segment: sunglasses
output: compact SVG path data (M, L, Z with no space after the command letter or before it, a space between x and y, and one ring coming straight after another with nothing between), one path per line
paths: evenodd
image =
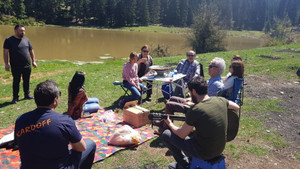
M186 55L189 57L194 57L196 55Z
M145 50L142 51L145 53L149 53L149 51Z
M213 65L209 65L209 68L214 68L212 67L218 68L218 67Z

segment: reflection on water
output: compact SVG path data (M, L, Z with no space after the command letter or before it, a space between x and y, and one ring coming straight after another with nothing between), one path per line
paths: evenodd
M168 47L168 52L173 55L183 55L186 51L190 49L184 35L180 34L145 32L132 32L126 31L104 30L83 29L60 27L34 27L26 26L26 35L30 40L34 48L37 60L59 60L82 61L98 61L117 60L123 58L128 58L130 52L133 51L140 52L140 47L145 44L149 44L151 48L159 46ZM236 50L259 47L260 45L260 41L256 39L236 38L227 39L227 50ZM4 39L12 35L13 35L13 26L0 25L0 42L3 46ZM0 64L3 64L3 59L0 59Z

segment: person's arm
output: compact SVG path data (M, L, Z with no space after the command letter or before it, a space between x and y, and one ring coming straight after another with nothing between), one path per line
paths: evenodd
M237 112L238 112L240 107L239 106L239 105L231 101L227 101L229 102L228 107L228 109L232 109Z
M227 78L223 86L222 87L221 91L223 91L233 87L234 83L234 79L236 79L232 76L228 78Z
M35 54L33 49L31 50L29 50L29 51L31 58L33 67L36 68L37 66L36 62L35 61Z
M3 51L3 55L5 67L5 70L8 71L10 70L10 65L8 63L8 57L9 49L5 49L4 47Z
M196 64L196 68L195 72L194 77L200 76L200 64L198 64L200 63Z
M174 133L175 134L181 138L183 139L187 136L192 132L194 127L189 125L185 122L184 123L182 127L178 127L174 125L174 124L170 119L168 114L168 118L165 121L166 123Z
M86 150L86 145L83 139L82 138L79 142L75 143L70 143L73 150L78 152L82 152Z

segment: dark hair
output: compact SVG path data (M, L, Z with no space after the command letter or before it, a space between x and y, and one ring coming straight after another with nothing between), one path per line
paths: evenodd
M145 48L147 48L149 51L149 46L147 45L145 45L141 47L141 51Z
M239 78L243 78L244 74L244 66L243 62L239 61L234 61L231 63L231 67L233 70L232 76L237 76Z
M135 52L131 52L130 55L130 59L133 59L136 55L137 57L137 53Z
M231 62L232 61L242 61L242 57L239 55L233 55L232 58Z
M57 98L60 94L59 89L58 91L58 86L56 82L51 80L46 80L46 81L39 83L36 87L34 91L34 96L35 102L37 106L48 106L52 104L55 98Z
M76 71L72 79L69 84L69 96L71 96L71 101L73 101L77 95L80 89L82 88L85 81L85 73L80 71Z
M21 24L17 24L16 26L15 24L14 30L16 30L20 27L24 27L25 26Z
M201 76L198 76L194 77L189 81L187 85L188 85L188 88L191 92L193 88L195 90L197 94L202 95L206 95L208 92L208 85L205 79L203 79L205 78Z

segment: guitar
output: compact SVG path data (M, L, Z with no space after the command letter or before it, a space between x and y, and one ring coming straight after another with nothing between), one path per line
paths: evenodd
M227 131L227 142L232 141L236 136L238 132L239 126L239 117L237 113L234 110L228 109L227 114L227 120L228 118L227 124L228 122ZM156 113L150 113L148 116L149 120L153 123L155 121L160 121L164 119L167 119L168 114ZM169 114L169 118L172 120L183 121L185 121L185 117L184 116L170 115Z
M165 119L167 119L167 114L157 113L151 113L148 115L148 119L151 121L159 121ZM185 121L185 117L183 116L169 115L169 117L171 120L184 121Z

